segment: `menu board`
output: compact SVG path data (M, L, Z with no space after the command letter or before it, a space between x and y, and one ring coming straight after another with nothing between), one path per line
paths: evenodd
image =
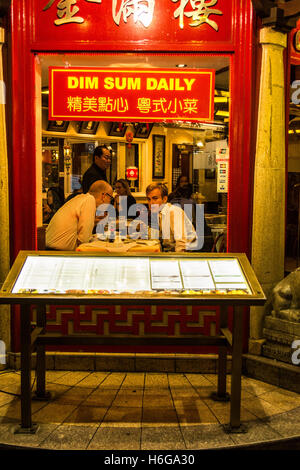
M12 293L64 294L68 293L129 294L154 294L163 292L171 294L196 294L207 293L216 294L220 293L251 294L251 290L241 268L239 261L235 258L166 258L138 256L131 257L105 256L88 256L84 257L68 256L48 256L28 256L12 289Z

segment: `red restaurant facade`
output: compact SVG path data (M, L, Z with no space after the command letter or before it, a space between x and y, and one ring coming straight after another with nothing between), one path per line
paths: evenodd
M229 169L227 211L227 252L245 253L251 258L251 223L257 104L258 99L259 57L257 20L251 0L216 0L212 2L194 2L183 0L154 0L135 2L110 0L13 0L11 10L11 98L12 106L10 180L11 261L13 261L20 250L37 250L37 229L40 224L39 215L39 189L37 161L41 152L41 111L42 107L41 96L42 81L41 74L41 59L46 58L47 65L53 59L59 57L66 68L73 65L70 61L73 56L84 64L87 57L100 64L123 63L128 67L144 70L145 63L157 63L161 69L165 61L168 67L173 56L187 62L192 57L194 62L199 64L208 63L210 69L220 58L228 63L230 96L228 129ZM78 331L97 331L91 307L81 310L72 306L63 313L57 314L59 306L49 311L50 328L67 333L69 320L73 322L73 328ZM128 309L123 309L118 314L110 308L102 308L112 333L133 333L140 321L149 322L150 307L146 306L143 312L133 312L130 325ZM218 314L216 310L206 311L201 317L201 308L195 309L187 315L185 308L178 306L180 328L191 322L195 331L210 333L213 322L218 328ZM17 314L13 316L12 349L18 351L19 323ZM172 325L164 323L164 311L158 307L154 317L161 322L161 331L172 334ZM248 329L246 321L245 338L245 348L247 347ZM124 327L117 327L119 319L124 320Z

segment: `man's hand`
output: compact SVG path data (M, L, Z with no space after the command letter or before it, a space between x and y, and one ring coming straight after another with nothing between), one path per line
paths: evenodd
M104 212L104 214L100 216L95 216L94 225L95 226L102 220L106 217L108 216L108 212Z

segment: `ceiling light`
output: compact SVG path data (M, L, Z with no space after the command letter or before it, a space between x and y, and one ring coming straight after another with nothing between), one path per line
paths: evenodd
M226 97L215 97L214 100L215 103L226 103L228 102L228 98Z
M229 117L229 111L226 111L218 110L216 114L216 115L220 116Z
M179 68L183 68L187 67L187 64L176 64L176 67Z

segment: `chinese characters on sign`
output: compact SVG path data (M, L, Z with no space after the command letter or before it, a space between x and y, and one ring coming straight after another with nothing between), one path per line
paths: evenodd
M134 24L139 20L147 28L151 23L153 18L153 14L155 5L155 0L142 0L144 1L136 0L122 0L121 5L117 13L117 6L118 0L112 0L112 7L113 19L118 26L120 23L121 15L123 15L123 21L127 24L127 18L131 15L133 15Z
M53 22L58 26L69 23L84 23L84 18L75 15L79 12L79 8L80 7L76 6L77 0L60 0L57 4L57 15L58 19ZM55 0L50 0L47 5L42 10L45 11L52 6ZM92 3L101 3L103 0L84 0Z
M179 24L181 29L185 28L184 27L184 16L191 18L193 21L189 23L190 26L195 27L200 26L205 22L218 32L218 24L208 17L211 15L220 15L224 14L219 10L210 8L208 8L217 4L218 0L212 0L207 2L206 0L171 0L175 3L180 2L179 6L174 13L174 17L177 18L179 17ZM187 11L185 10L189 3L192 10Z
M79 96L67 96L67 109L71 112L85 113L90 111L96 113L111 113L115 112L122 113L128 111L128 100L121 97L117 98L104 97L85 97L83 98Z
M177 112L182 112L183 114L187 114L192 115L193 113L197 114L198 109L197 104L199 99L190 99L186 98L180 99L177 98L171 99L162 98L154 99L153 100L142 97L138 99L137 107L140 111L140 112L145 114L150 112L154 113L159 112L163 114L171 113L172 114L177 114Z
M87 112L91 111L97 113L111 113L115 112L122 113L129 111L128 100L121 97L117 98L105 97L91 97L67 96L67 107L70 112ZM198 99L187 99L187 98L180 100L176 98L172 99L161 98L155 99L140 97L142 98L138 98L136 107L140 112L145 114L154 113L161 113L162 115L171 114L177 114L181 112L188 115L192 118L192 114L197 114L198 110Z
M191 18L192 21L187 24L192 27L199 27L206 23L216 31L219 29L216 20L211 18L211 15L223 15L222 11L211 7L215 6L219 0L169 0L174 3L181 2L173 14L174 19L179 19L179 25L182 30L185 26L184 21L184 17ZM127 23L128 18L132 16L134 23L140 22L146 28L150 26L154 16L155 4L155 0L112 0L112 14L114 22L119 26L122 18L124 23ZM86 19L79 14L79 0L49 0L42 11L48 10L56 1L57 19L53 23L58 26L70 23L83 23ZM103 0L80 0L90 3L101 4Z
M158 69L144 70L128 69L122 70L114 68L65 68L49 67L49 120L120 120L120 114L123 120L146 122L179 119L190 121L213 121L214 89L214 70L203 69L199 70L174 71L173 69Z

